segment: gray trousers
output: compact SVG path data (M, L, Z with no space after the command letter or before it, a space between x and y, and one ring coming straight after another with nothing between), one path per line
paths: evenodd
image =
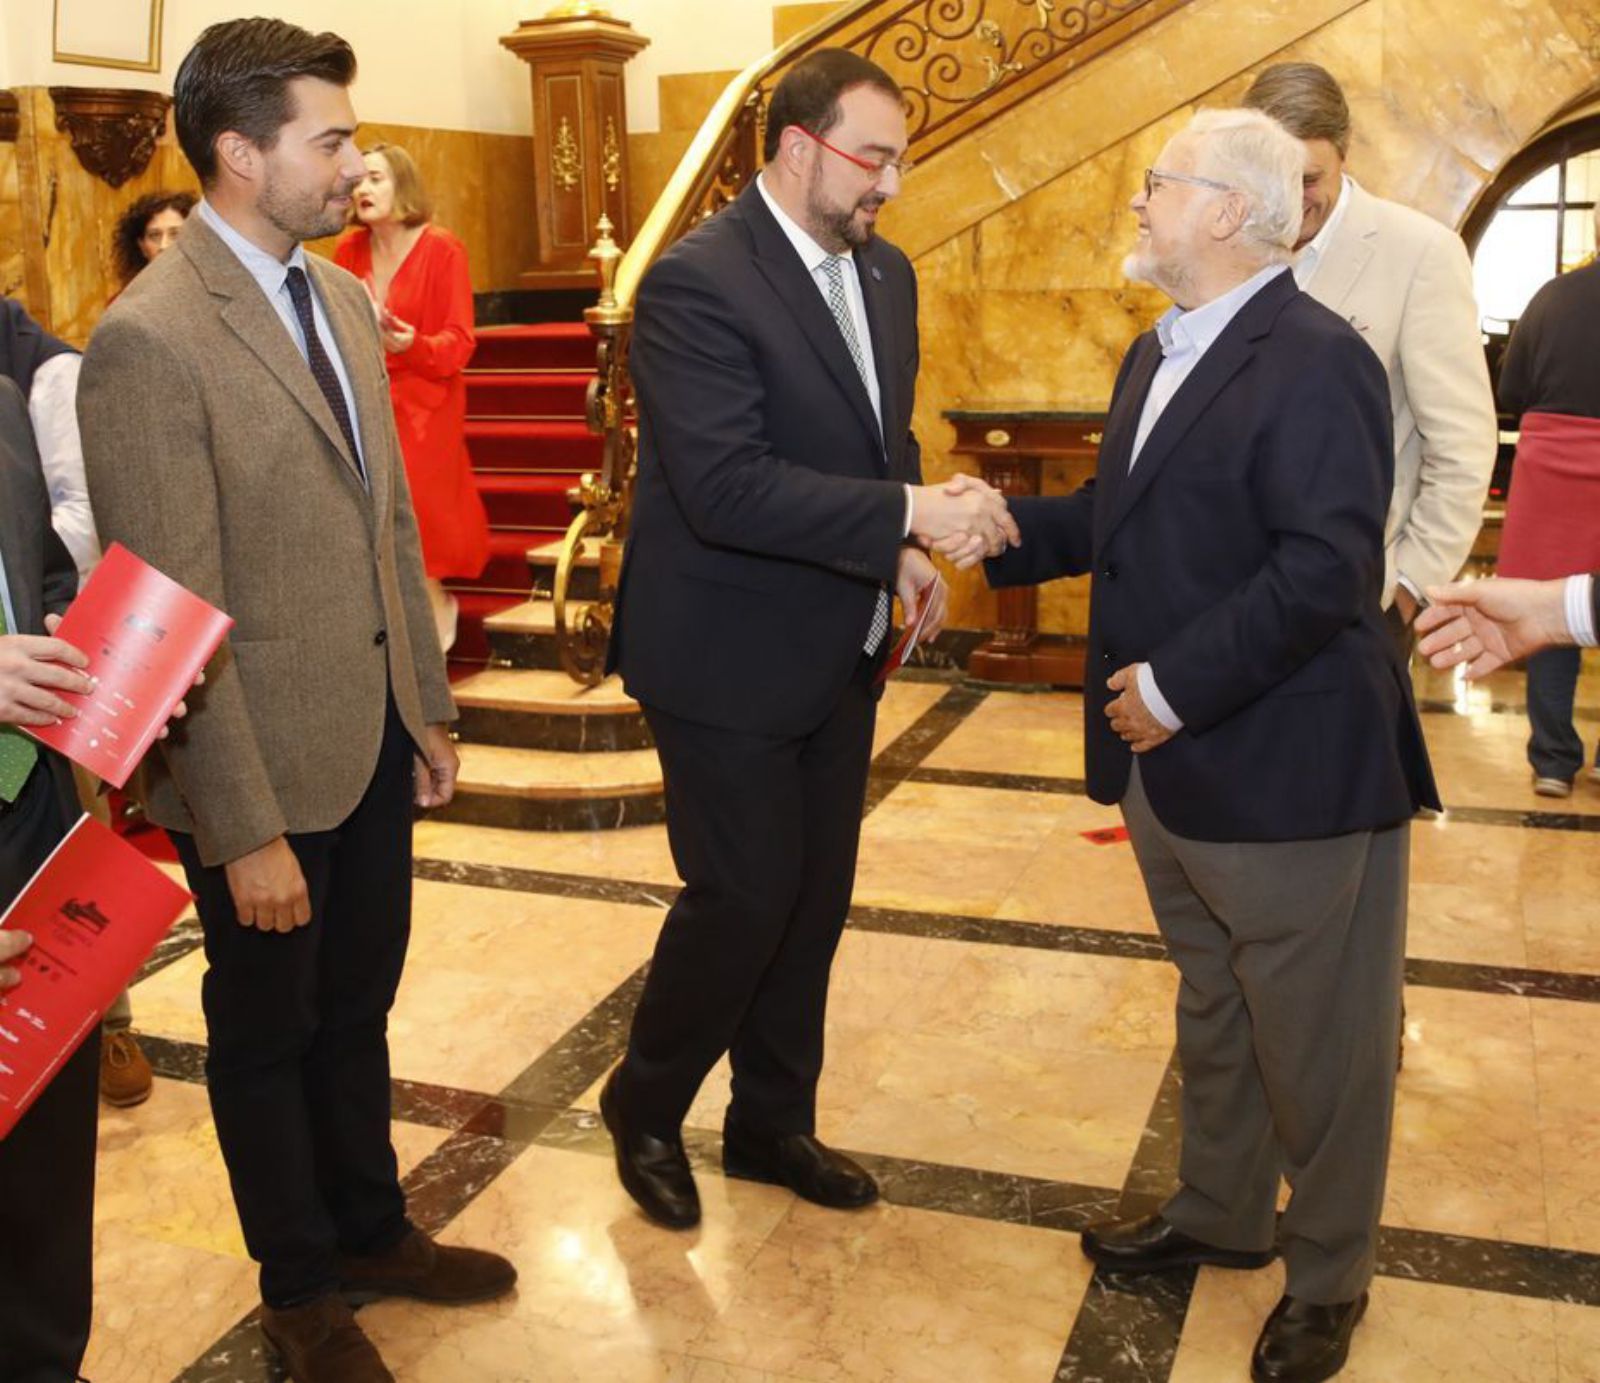
M1144 796L1136 760L1122 808L1158 925L1182 979L1177 1004L1177 1042L1183 1078L1180 1188L1163 1209L1164 1218L1185 1233L1219 1247L1256 1252L1272 1246L1280 1175L1292 1189L1278 1236L1286 1263L1288 1294L1317 1304L1355 1300L1371 1281L1387 1169L1400 1030L1410 824L1319 840L1261 843L1209 843L1176 837L1159 824Z

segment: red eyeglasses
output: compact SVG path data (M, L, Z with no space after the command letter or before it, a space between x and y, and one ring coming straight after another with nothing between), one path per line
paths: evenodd
M891 170L903 178L913 169L915 161L905 158L894 160L872 161L851 154L835 146L803 126L797 124L793 127L825 149L868 173L874 183L879 182Z

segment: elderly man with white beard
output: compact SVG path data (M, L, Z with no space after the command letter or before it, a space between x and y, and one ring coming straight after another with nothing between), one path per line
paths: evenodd
M1287 1290L1260 1333L1250 1367L1256 1381L1312 1383L1342 1369L1374 1269L1394 1097L1405 923L1409 817L1437 799L1408 682L1383 627L1384 527L1394 468L1388 391L1381 363L1350 326L1298 289L1287 267L1301 215L1302 147L1277 124L1256 111L1201 112L1164 150L1131 203L1140 231L1124 271L1161 289L1175 304L1128 352L1119 372L1095 477L1074 495L1013 501L1022 544L987 563L991 585L1015 585L1092 572L1086 712L1086 782L1095 801L1121 804L1157 922L1181 977L1176 1017L1183 1081L1180 1187L1156 1213L1087 1230L1083 1249L1104 1270L1135 1274L1203 1264L1248 1269L1285 1257ZM1280 1229L1274 1232L1280 1177L1293 1189Z

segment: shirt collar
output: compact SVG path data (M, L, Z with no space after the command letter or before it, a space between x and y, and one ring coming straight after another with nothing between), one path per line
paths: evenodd
M799 255L808 272L814 275L827 259L836 257L848 262L852 260L852 253L848 251L836 256L822 247L796 222L788 215L772 196L765 186L765 173L757 177L757 188L767 207Z
M207 200L202 199L197 208L198 214L229 248L270 299L282 290L286 281L288 268L297 267L305 271L306 257L303 245L297 243L287 261L281 261L249 240L212 208Z
M1275 263L1267 266L1228 292L1196 309L1186 311L1174 306L1158 320L1156 328L1163 355L1203 355L1242 308L1270 281L1287 270L1287 264Z

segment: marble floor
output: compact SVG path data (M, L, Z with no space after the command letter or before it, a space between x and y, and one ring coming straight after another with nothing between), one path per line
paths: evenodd
M646 1224L616 1184L595 1110L598 1085L616 1057L675 875L661 826L588 834L535 834L433 823L418 826L415 941L392 1023L396 1144L417 1221L447 1240L493 1245L518 1262L521 1284L513 1298L457 1311L381 1302L360 1315L403 1383L668 1383L1140 1383L1245 1380L1254 1334L1281 1290L1281 1271L1180 1273L1134 1285L1093 1273L1075 1231L1103 1215L1153 1206L1174 1178L1179 1074L1172 1059L1174 987L1128 845L1104 833L1120 816L1082 796L1080 698L923 680L893 685L881 718L852 923L835 968L819 1129L873 1167L886 1199L858 1214L826 1213L774 1188L723 1179L716 1162L727 1070L711 1077L689 1119L706 1216L699 1231L679 1236ZM1600 783L1581 782L1568 803L1534 798L1523 758L1520 676L1473 688L1425 673L1418 691L1448 810L1414 829L1406 1057L1373 1305L1343 1377L1358 1383L1600 1383L1600 902ZM95 1332L85 1373L97 1383L259 1383L281 1377L253 1326L254 1270L243 1251L205 1102L198 938L188 922L159 950L133 993L138 1025L161 1078L147 1105L102 1116ZM1600 676L1591 668L1580 690L1580 728L1600 736Z

